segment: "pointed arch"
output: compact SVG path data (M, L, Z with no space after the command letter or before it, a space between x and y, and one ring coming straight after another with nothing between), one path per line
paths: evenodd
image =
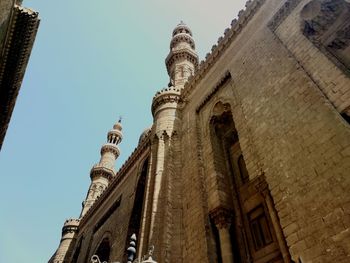
M108 262L110 258L110 255L111 249L109 237L104 237L100 243L95 253L94 254L98 256L101 262L105 262L104 261Z
M137 237L138 241L140 236L141 222L143 208L145 191L146 181L148 172L149 164L149 159L147 156L147 158L143 163L141 167L140 174L138 177L137 183L135 189L135 194L134 203L129 221L127 236L128 237L135 233ZM127 237L125 247L125 252L128 245L128 239Z

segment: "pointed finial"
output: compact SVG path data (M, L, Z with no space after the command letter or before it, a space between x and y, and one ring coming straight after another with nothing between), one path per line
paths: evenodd
M123 116L122 118L122 114L121 116L120 114L118 122L121 123Z

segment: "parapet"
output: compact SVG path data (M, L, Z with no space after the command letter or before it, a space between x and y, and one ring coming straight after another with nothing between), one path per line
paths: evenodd
M160 91L157 92L153 98L152 105L152 113L154 117L156 113L160 106L161 106L168 103L178 103L180 100L180 94L181 90L172 86L171 87L165 88Z
M62 236L68 233L70 233L77 232L80 221L79 219L75 219L71 218L66 220L62 229Z

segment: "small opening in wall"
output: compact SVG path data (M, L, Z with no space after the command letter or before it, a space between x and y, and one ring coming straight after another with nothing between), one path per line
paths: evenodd
M341 112L341 115L345 121L349 124L350 124L350 117L347 113L343 112L342 114Z

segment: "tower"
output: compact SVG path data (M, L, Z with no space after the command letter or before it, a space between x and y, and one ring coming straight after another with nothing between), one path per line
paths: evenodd
M64 224L63 228L62 229L62 236L59 247L53 257L53 263L60 263L65 262L65 258L67 258L68 257L67 252L73 240L74 241L75 240L77 231L78 231L79 221L80 223L79 219L67 219Z
M113 129L108 132L107 137L107 142L101 148L101 157L99 163L93 166L90 173L91 182L85 201L83 202L83 206L82 211L80 217L83 217L88 209L92 206L98 196L102 194L102 193L108 185L111 179L115 176L116 172L114 166L116 160L120 154L120 151L118 145L122 140L122 132L121 119L113 127Z
M182 88L190 76L194 74L195 70L198 65L198 56L195 51L195 43L192 37L192 32L188 26L181 21L175 28L172 34L172 38L170 44L170 51L166 59L166 65L168 74L170 78L170 84L177 88Z
M174 28L170 45L170 51L165 61L170 80L169 86L156 93L153 99L152 106L152 112L154 120L151 154L151 159L154 161L151 166L153 191L151 194L148 214L150 219L148 223L149 229L145 231L148 236L148 245L155 245L155 254L159 262L166 262L171 258L180 258L182 254L182 248L180 243L176 241L181 239L182 231L182 215L181 170L181 148L179 135L181 124L181 111L179 106L181 101L181 92L188 78L193 75L198 65L198 56L195 51L195 43L192 37L192 32L188 26L182 22ZM141 248L139 253L143 253L145 248Z

